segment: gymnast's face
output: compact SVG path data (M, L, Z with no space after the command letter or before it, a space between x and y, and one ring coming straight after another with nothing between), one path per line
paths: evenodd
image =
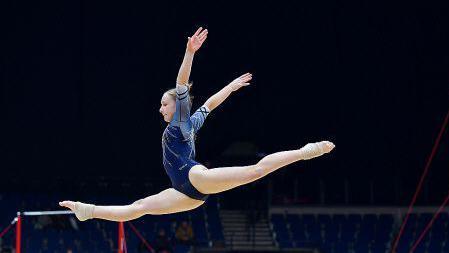
M159 110L159 111L162 115L165 122L171 122L172 119L175 112L176 107L176 103L174 97L168 94L169 93L164 93L161 100L161 106Z

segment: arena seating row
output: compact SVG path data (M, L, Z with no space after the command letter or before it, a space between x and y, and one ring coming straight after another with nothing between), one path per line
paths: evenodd
M271 214L271 223L278 245L282 248L318 248L323 253L383 253L388 252L397 228L394 224L394 219L392 215L385 214L381 215L370 214L364 215L351 214L347 215L300 214L285 214ZM447 233L449 218L448 214L442 214L435 223L415 252L420 253L436 253L449 252L449 233ZM420 215L414 214L411 215L400 241L398 248L398 253L407 253L433 215L425 213Z
M72 216L39 216L31 217L27 216L22 219L23 242L22 246L25 253L67 253L69 248L74 252L112 252L117 248L118 228L118 223L99 220L92 220L84 222L79 222ZM183 220L190 223L193 229L195 237L194 245L204 247L210 247L216 242L224 242L222 225L219 216L219 205L216 196L211 196L205 205L192 211L168 215L146 216L131 222L151 245L160 229L164 229L168 237L172 239L174 253L186 253L192 248L187 245L182 245L175 242L175 235L176 229ZM59 209L56 202L61 199L54 194L50 195L8 195L2 194L0 198L1 207L0 212L0 231L16 216L16 211L33 210L50 210ZM133 232L129 224L125 223L126 239L128 252L145 252L140 239ZM15 239L14 230L10 230L0 241L0 249L13 248ZM123 203L119 200L102 199L101 203Z

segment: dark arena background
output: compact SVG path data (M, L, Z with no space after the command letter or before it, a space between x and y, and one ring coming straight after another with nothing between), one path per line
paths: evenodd
M446 127L449 105L449 1L239 1L82 1L5 1L0 4L2 26L0 110L0 252L32 253L115 252L150 252L157 253L220 252L406 253L449 253L449 209L445 208L449 191L449 134ZM191 211L167 215L149 215L124 223L96 220L81 222L58 205L59 201L69 199L102 205L123 205L172 187L162 164L161 136L166 125L159 112L161 97L166 90L174 87L188 38L200 26L209 29L208 39L195 57L191 75L194 111L207 99L242 73L253 72L252 84L236 93L210 114L196 139L197 160L209 168L253 164L269 153L300 148L310 142L329 140L336 144L335 150L321 157L292 164L250 184L219 194L211 195L204 205Z

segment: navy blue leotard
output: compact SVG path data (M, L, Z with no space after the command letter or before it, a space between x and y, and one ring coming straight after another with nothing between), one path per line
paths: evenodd
M194 165L200 164L195 161L195 135L201 127L210 111L206 106L201 106L195 113L190 116L191 105L188 87L184 85L176 85L176 109L173 118L164 131L162 138L163 162L164 167L172 183L173 188L181 192L194 199L202 200L206 200L208 196L200 192L190 183L188 175L189 171Z

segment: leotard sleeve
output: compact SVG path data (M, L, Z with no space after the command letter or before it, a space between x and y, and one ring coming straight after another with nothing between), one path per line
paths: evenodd
M198 131L202 126L203 125L206 118L210 112L209 108L205 105L203 105L195 111L195 112L190 118L194 132L197 133Z
M182 85L176 84L176 109L172 120L169 125L181 127L180 128L185 139L187 139L190 135L192 125L190 119L190 101L189 90L186 85Z

